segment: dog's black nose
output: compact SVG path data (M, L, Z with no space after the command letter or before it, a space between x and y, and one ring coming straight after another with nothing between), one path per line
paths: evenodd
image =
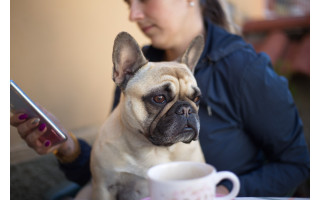
M179 115L183 115L187 117L192 113L191 108L190 106L186 105L180 105L177 109L175 113Z

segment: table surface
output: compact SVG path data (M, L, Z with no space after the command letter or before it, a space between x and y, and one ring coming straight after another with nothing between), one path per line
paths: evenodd
M302 198L286 197L238 197L233 200L310 200L310 198ZM145 199L141 199L144 200L152 200L149 198L143 198Z
M238 197L234 199L237 200L308 200L311 198L302 198L286 197Z

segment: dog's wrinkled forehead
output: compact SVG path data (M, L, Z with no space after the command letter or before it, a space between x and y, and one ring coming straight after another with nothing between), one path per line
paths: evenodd
M138 71L133 79L129 81L127 90L131 87L135 87L134 91L136 92L141 89L141 94L152 89L166 84L167 85L169 84L171 90L175 93L180 92L178 93L188 94L193 92L192 88L198 87L196 81L191 71L187 68L185 64L174 62L159 62L155 63L153 62L149 62Z

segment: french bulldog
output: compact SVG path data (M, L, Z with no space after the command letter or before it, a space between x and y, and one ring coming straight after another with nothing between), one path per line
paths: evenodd
M102 126L92 147L90 167L92 172L92 199L97 200L139 200L148 196L147 175L147 170L154 165L174 161L188 161L205 162L198 139L200 127L198 109L201 92L193 75L194 68L203 50L204 40L202 36L195 37L179 61L169 62L148 62L134 38L124 31L115 38L112 57L114 66L113 71L113 79L116 85L121 88L121 95L120 102Z

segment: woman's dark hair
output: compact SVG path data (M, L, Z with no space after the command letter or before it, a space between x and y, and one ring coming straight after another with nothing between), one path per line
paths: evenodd
M202 9L202 13L204 18L208 18L209 19L214 23L222 27L227 29L228 25L225 12L224 11L221 5L218 0L200 0L200 4Z

